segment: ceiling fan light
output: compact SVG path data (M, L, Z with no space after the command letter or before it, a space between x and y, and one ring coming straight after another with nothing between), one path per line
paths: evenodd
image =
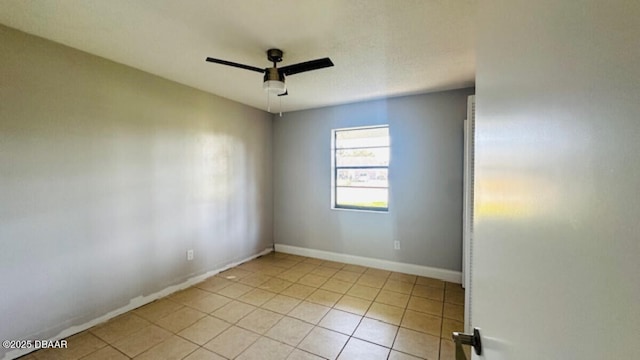
M286 91L285 83L283 81L277 80L267 80L263 82L263 89L267 92L272 93L270 94L280 95L285 93Z

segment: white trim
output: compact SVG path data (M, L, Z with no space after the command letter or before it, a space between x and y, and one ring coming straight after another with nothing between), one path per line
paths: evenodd
M343 208L337 208L333 205L330 210L342 211L359 212L371 213L380 214L389 214L389 212L388 208L384 210L371 210L363 209Z
M385 128L387 129L387 136L389 140L389 143L387 147L389 150L389 162L386 167L388 175L390 171L391 159L391 143L390 124L386 123L387 124L382 124L366 126L339 128L331 129L331 189L330 210L342 210L373 213L389 213L390 193L391 186L389 180L387 186L387 206L385 209L377 210L371 210L371 208L360 208L356 207L348 208L347 207L343 208L336 205L336 196L337 198L336 190L337 186L336 181L336 151L338 150L336 147L336 136L337 132L350 131L364 130L368 129Z
M461 272L425 266L397 262L380 259L371 258L339 253L280 244L275 244L275 251L285 253L316 258L325 260L334 261L376 268L409 274L416 275L438 279L454 283L461 283L462 276Z
M355 130L359 130L363 129L376 128L389 127L389 123L382 123L384 124L368 125L356 126L352 127L348 127L338 128L332 129L332 131L336 131Z
M473 253L473 229L474 207L474 164L475 110L475 95L468 96L467 117L464 129L464 148L463 205L463 261L462 265L463 277L462 285L466 289L464 307L464 327L468 333L472 333L473 331L471 324L472 269L471 265Z
M65 330L48 340L60 340L88 329L94 326L107 321L117 316L147 304L176 292L187 288L199 283L212 276L218 273L274 251L272 246L256 254L239 261L227 265L221 268L190 278L184 282L179 284L170 286L158 292L145 296L140 296L130 300L129 304L83 324L71 327ZM9 360L18 358L36 350L32 348L33 349L16 350L5 353L3 360Z

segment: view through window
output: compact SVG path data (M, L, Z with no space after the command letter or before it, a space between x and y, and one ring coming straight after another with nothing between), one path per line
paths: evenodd
M389 183L388 179L390 156L390 142L388 126L377 126L375 127L366 127L339 129L333 130L333 204L334 208L356 209L365 210L388 211L388 195Z

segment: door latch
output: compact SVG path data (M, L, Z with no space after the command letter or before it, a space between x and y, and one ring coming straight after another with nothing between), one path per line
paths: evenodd
M474 327L473 334L468 334L456 332L453 332L452 336L454 341L456 345L456 358L458 358L458 354L462 354L462 345L469 345L473 347L476 354L478 355L482 355L482 347L479 329Z

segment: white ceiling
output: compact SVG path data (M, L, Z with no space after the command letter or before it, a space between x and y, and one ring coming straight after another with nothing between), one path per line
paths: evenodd
M473 86L475 82L475 41L474 34L476 1L467 0L182 0L2 0L0 4L0 23L39 36L184 84L266 111L267 104L266 95L262 89L262 75L255 72L205 62L205 57L209 56L259 67L270 67L264 51L275 46L285 51L281 66L329 56L334 63L333 67L287 77L289 96L283 97L283 111L299 110L390 96L421 93Z

